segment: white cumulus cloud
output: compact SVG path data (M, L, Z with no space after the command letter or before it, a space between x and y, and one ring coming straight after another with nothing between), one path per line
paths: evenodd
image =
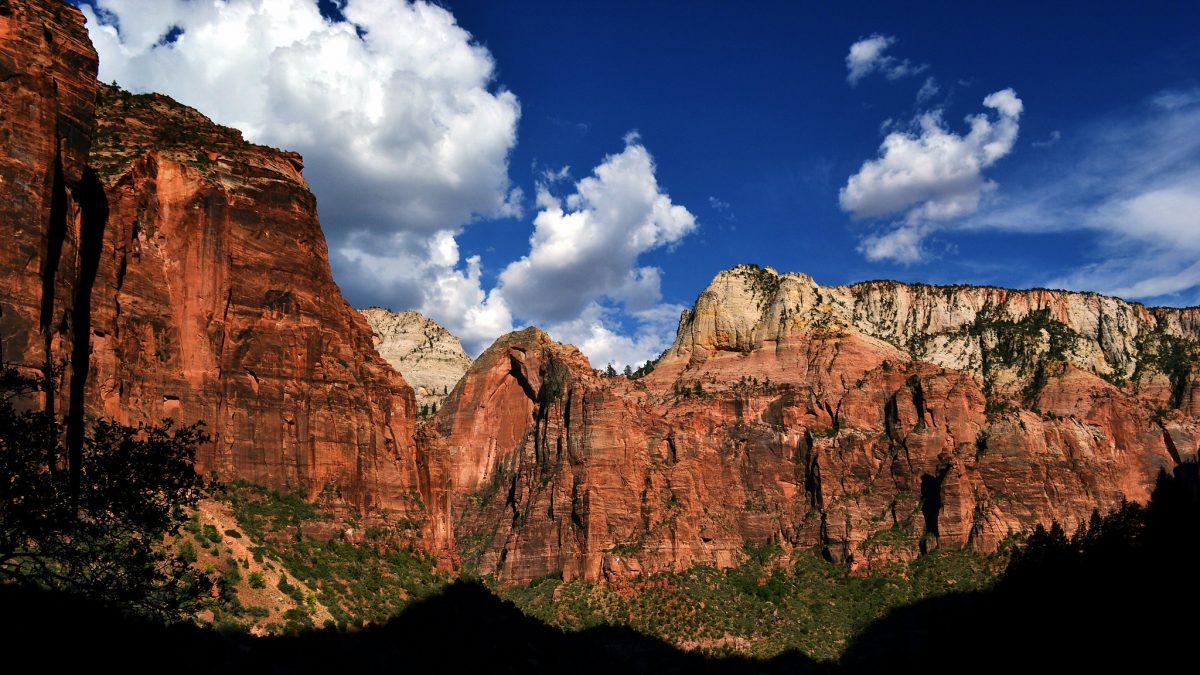
M1095 291L1156 303L1189 305L1200 303L1200 89L1169 89L1152 96L1143 107L1095 118L1049 136L1055 142L1040 154L1036 171L1010 180L1004 195L989 201L978 212L952 222L924 223L917 234L960 232L1079 233L1078 254L1088 261L1067 272L1034 272L1027 285ZM905 224L893 229L895 250L903 251Z
M381 238L367 233L352 235L339 254L349 263L339 283L375 288L382 299L378 304L395 308L415 308L445 326L461 339L468 352L478 354L498 336L513 329L513 318L503 299L485 290L482 278L482 264L480 256L471 256L462 261L454 233L442 231L431 236L401 232Z
M504 311L488 304L480 283L479 262L460 261L454 239L463 226L479 218L520 215L523 197L508 181L508 154L515 143L520 107L516 95L495 85L493 56L459 26L450 12L434 4L401 0L348 0L340 6L346 21L324 19L313 0L96 0L97 9L84 6L90 35L100 55L100 77L135 91L158 91L199 109L218 122L241 129L249 140L299 151L306 157L306 176L317 195L323 225L330 240L334 270L352 302L419 309L466 335L504 325ZM468 307L445 305L450 300L476 303ZM179 33L174 41L162 40L168 32Z
M657 183L653 159L636 135L627 135L624 151L605 158L592 174L575 183L575 191L564 199L552 194L548 185L540 185L537 201L542 210L536 215L529 254L508 265L501 274L499 290L515 315L528 319L553 323L580 317L592 303L604 298L621 303L630 312L644 311L660 302L660 269L637 265L641 253L677 243L696 228L695 216L682 206L674 204Z
M848 83L853 86L872 73L879 72L891 81L920 73L927 69L927 64L915 64L907 59L899 59L885 52L898 41L894 36L875 34L852 44L846 57L847 77Z
M982 172L1011 151L1017 138L1023 104L1011 88L989 94L983 101L984 106L995 111L995 115L980 114L967 117L968 133L960 135L946 128L940 111L927 112L918 117L914 131L891 131L882 142L878 158L866 161L839 192L840 207L858 219L879 217L906 212L897 230L866 238L861 249L871 260L888 258L904 262L914 262L921 257L921 239L929 230L928 223L959 218L977 210L983 196L996 187Z
M619 321L618 313L597 303L591 303L577 318L548 325L548 332L558 340L578 346L588 357L594 367L601 368L612 363L619 371L625 365L637 367L662 353L672 342L684 306L672 304L660 304L650 309L634 313L632 318L636 325L632 331L625 331Z

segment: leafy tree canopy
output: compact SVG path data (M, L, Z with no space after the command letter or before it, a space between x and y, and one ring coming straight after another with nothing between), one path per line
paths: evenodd
M0 581L81 594L141 614L168 619L182 618L207 591L208 578L191 570L184 556L173 556L165 546L165 537L175 534L187 518L184 509L195 505L204 493L204 479L194 469L196 448L209 440L200 423L176 428L169 419L158 425L125 426L107 419L92 420L85 436L78 494L71 494L61 422L52 415L29 408L27 397L42 388L39 382L22 376L12 367L0 366Z

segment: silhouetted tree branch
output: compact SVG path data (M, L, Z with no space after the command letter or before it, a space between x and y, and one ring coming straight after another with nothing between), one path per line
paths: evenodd
M199 575L167 551L164 538L175 533L186 519L184 508L194 506L203 494L204 480L194 469L196 448L208 440L201 424L176 428L169 419L158 425L125 426L103 418L89 424L82 443L76 499L72 499L72 480L59 464L64 459L62 423L53 415L40 410L20 409L25 396L41 389L40 383L20 375L15 369L0 367L0 580L83 594L97 600L161 618L181 618L206 590L207 577Z

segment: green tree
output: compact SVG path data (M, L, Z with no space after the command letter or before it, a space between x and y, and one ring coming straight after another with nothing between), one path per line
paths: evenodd
M185 539L177 546L176 553L177 557L182 561L186 563L195 563L198 557L195 547L190 539Z
M0 366L0 581L80 594L142 614L172 619L184 616L207 590L207 578L190 569L185 551L172 556L164 543L188 520L184 508L194 506L203 494L204 480L194 469L196 448L208 440L200 424L177 428L168 420L160 425L125 426L106 419L94 420L85 431L78 473L78 493L72 501L70 479L64 463L63 426L55 416L29 408L27 397L42 388L39 382L22 376L12 367Z

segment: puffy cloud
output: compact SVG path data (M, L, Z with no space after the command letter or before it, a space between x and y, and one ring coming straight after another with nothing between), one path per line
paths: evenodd
M978 210L981 198L996 185L982 175L982 171L1010 152L1016 141L1023 104L1012 89L1005 89L991 94L983 100L983 105L996 111L995 118L982 114L967 117L969 132L961 136L945 128L940 111L925 112L916 121L917 129L912 132L892 131L882 142L878 158L866 161L839 192L840 207L857 218L874 218L906 211L900 229L866 239L862 249L871 259L889 258L911 263L920 259L920 239L929 229L923 224L960 218Z
M904 225L884 233L869 235L862 240L858 247L858 251L871 261L890 260L905 264L917 263L924 258L924 252L922 246L922 240L925 234L922 227L918 225Z
M658 268L637 266L638 257L646 251L675 244L696 228L695 217L684 207L674 204L658 185L653 159L636 135L628 134L624 151L605 158L592 174L575 183L575 192L563 199L552 194L548 185L539 185L537 201L541 211L536 215L529 254L508 265L500 276L499 292L517 317L558 324L582 316L588 307L604 298L623 304L628 311L639 312L654 306L661 298Z
M900 60L884 52L898 41L895 37L875 34L867 38L863 38L852 44L845 60L847 69L847 81L853 87L861 80L872 73L881 72L889 81L920 73L927 69L927 64L914 64L907 59Z
M1200 168L1200 90L1173 90L1155 94L1142 109L1097 118L1059 135L1062 139L1039 158L1038 171L1023 183L1011 180L1003 197L988 201L982 210L956 221L922 223L916 233L905 233L905 224L895 228L889 241L900 254L879 256L903 261L902 242L916 234L918 239L933 232L1019 232L1026 233L1073 232L1092 235L1081 239L1081 254L1093 261L1065 274L1032 276L1028 285L1096 291L1158 303L1200 304ZM869 256L873 239L867 239L860 250Z
M515 95L494 85L495 63L487 50L476 43L447 10L430 3L389 0L348 0L339 7L346 21L326 20L312 0L228 0L224 2L96 0L95 8L84 6L90 35L100 55L100 77L135 91L161 91L210 115L217 122L241 129L250 140L300 151L306 158L306 176L318 197L322 223L331 242L333 268L352 302L421 309L469 338L505 325L507 314L500 303L490 305L479 283L479 262L459 261L454 237L462 226L480 217L520 216L523 195L510 185L507 163L521 109ZM474 302L449 309L443 302Z
M242 129L250 140L299 150L307 157L308 177L318 191L328 226L335 231L365 229L434 232L466 223L477 215L502 215L514 209L507 172L507 153L514 144L519 105L512 92L490 90L495 64L486 49L475 44L448 11L434 5L383 0L349 0L341 9L348 22L328 22L310 0L230 0L226 2L99 0L100 18L87 6L90 33L101 55L101 80L115 80L135 91L160 91L199 108L219 122ZM161 46L160 40L173 26L182 31L173 43Z
M681 305L663 304L632 314L636 325L632 333L621 326L616 311L593 302L576 318L548 326L548 332L558 340L578 346L588 356L594 368L602 368L611 363L619 370L626 365L637 367L660 354L671 344L681 313L685 308Z
M513 329L512 315L503 299L485 290L482 281L482 265L480 256L471 256L462 262L453 231L441 231L430 236L401 232L381 237L368 233L353 234L341 249L334 251L335 259L342 260L345 272L339 280L344 285L361 287L362 304L416 309L443 325L462 340L468 352L478 354L498 336Z

